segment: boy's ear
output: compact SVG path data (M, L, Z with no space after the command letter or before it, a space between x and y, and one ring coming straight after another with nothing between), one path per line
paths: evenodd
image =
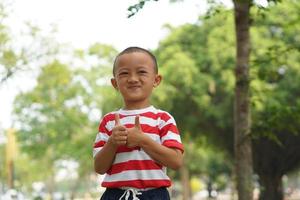
M158 74L155 76L155 78L153 86L156 87L159 85L162 79L162 76Z
M117 90L118 90L118 88L117 83L115 78L111 78L111 83L113 87Z

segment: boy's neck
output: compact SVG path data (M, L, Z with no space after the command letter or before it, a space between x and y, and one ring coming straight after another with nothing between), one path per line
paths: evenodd
M134 110L143 109L148 107L152 105L148 102L144 103L134 103L132 102L128 103L129 102L125 103L124 110Z

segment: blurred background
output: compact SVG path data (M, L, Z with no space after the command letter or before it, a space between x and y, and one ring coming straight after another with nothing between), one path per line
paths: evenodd
M234 167L234 108L236 46L233 7L232 1L203 1L199 0L171 1L154 1L114 0L106 1L28 0L24 1L10 0L0 0L0 199L76 199L86 200L99 198L104 189L99 186L103 177L94 173L93 168L92 148L98 129L98 124L103 114L122 107L120 95L110 85L113 59L118 52L129 46L141 46L154 52L158 59L159 71L163 78L163 82L154 92L152 100L154 105L170 112L175 117L185 148L184 166L178 171L169 170L168 174L173 179L173 186L169 189L173 199L184 200L218 199L223 200L237 199L236 183ZM279 2L259 0L253 2L251 10L251 27L250 84L251 132L253 167L254 199L269 200L300 200L300 42L300 0L283 0ZM130 17L129 7L142 3L143 8Z

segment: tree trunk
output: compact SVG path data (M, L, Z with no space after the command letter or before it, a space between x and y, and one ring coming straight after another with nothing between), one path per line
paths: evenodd
M54 200L55 184L55 182L54 178L55 174L54 174L53 170L51 170L48 172L52 174L51 175L47 181L46 184L46 189L48 193L49 197L47 197L51 200Z
M10 160L12 161L9 161L8 168L8 187L11 189L15 188L14 187L14 161Z
M182 185L182 200L190 200L191 192L189 191L191 191L189 179L189 172L187 166L185 162L185 158L184 161L184 165L180 168L180 172Z
M235 158L235 166L237 183L238 199L241 200L253 200L253 190L252 175L253 171L252 162L252 152L250 132L251 123L250 116L249 91L249 66L250 44L250 35L249 31L250 25L250 8L251 4L250 0L234 0L234 6L236 38L236 44L237 48L236 53L236 66L235 70L236 78L235 93L234 116L234 136Z
M212 182L210 181L208 181L207 186L208 197L211 198L212 198Z
M14 164L17 154L17 141L14 129L10 129L7 131L7 135L6 154L7 172L8 183L8 187L10 188L14 188L14 181L15 177Z
M284 199L283 190L282 180L282 176L279 176L267 175L264 174L259 176L260 178L260 184L261 186L259 200L282 200Z

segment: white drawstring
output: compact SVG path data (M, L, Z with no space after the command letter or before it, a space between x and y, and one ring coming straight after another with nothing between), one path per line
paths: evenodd
M131 189L126 189L122 196L118 199L121 200L122 200L123 197L125 197L125 200L129 200L130 194L131 191L132 193L133 199L131 200L139 200L139 197L138 199L137 195L141 195L142 193L135 189L129 188Z

